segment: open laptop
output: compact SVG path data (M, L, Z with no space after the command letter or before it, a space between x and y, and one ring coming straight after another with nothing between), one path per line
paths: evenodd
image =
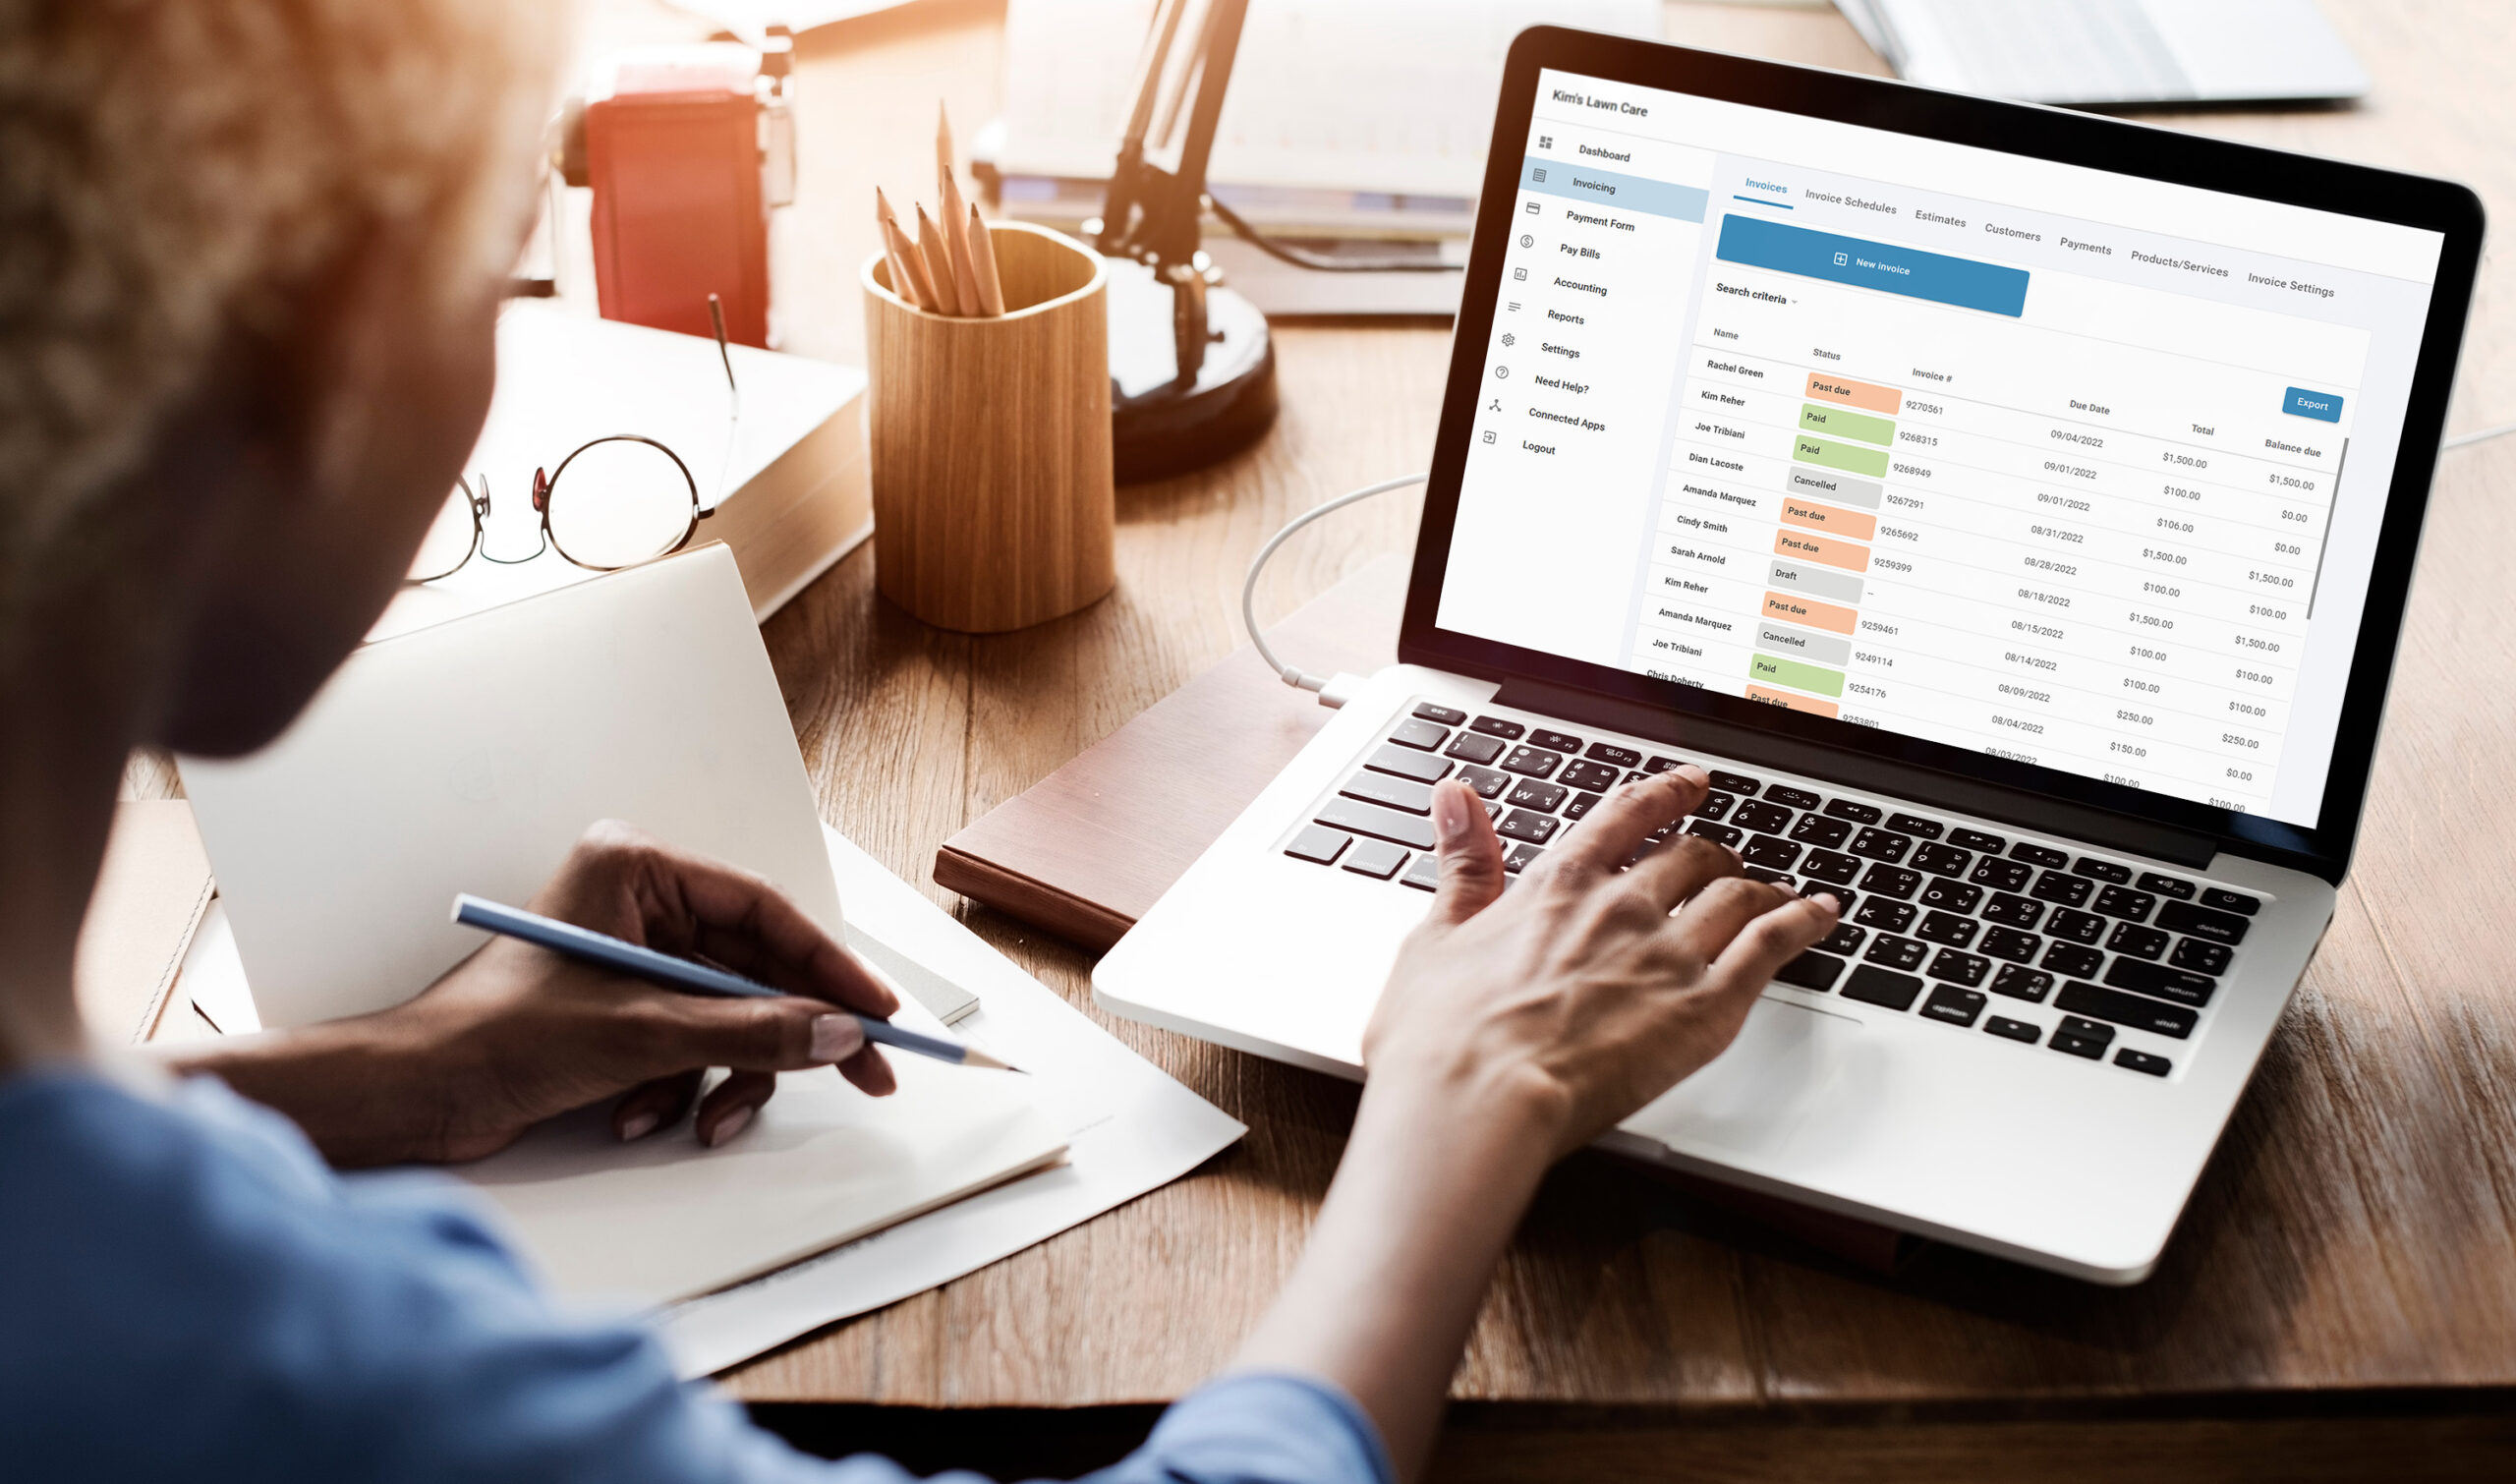
M1608 1137L1623 1152L2103 1284L2148 1275L2331 914L2356 831L2483 232L2479 202L2461 187L2070 113L1544 28L1521 35L1509 59L1399 651L1097 968L1096 997L1115 1013L1349 1076L1380 986L1433 881L1428 785L1464 777L1487 799L1517 871L1573 835L1606 787L1686 761L1711 770L1714 793L1681 828L1735 845L1759 876L1852 900L1840 929L1769 987L1733 1049Z

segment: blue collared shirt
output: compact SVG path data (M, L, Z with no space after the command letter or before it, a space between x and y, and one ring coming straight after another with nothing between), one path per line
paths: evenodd
M658 1341L637 1326L557 1312L455 1182L423 1171L337 1176L289 1122L200 1078L150 1096L81 1069L53 1069L0 1079L0 1469L23 1479L414 1481L600 1481L604 1484L896 1484L909 1476L884 1458L813 1459L759 1429L708 1384L678 1382ZM1390 1468L1373 1426L1342 1391L1311 1377L1247 1374L1221 1379L1172 1406L1139 1452L1094 1479L1114 1484L1390 1484Z

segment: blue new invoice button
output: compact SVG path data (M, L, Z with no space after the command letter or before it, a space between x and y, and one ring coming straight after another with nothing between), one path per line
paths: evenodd
M2337 395L2311 391L2293 386L2287 389L2284 410L2287 414L2337 424L2340 418L2343 399Z

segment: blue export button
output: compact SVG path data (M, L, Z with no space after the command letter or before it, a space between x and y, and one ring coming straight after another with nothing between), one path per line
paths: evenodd
M2287 388L2284 409L2286 414L2338 424L2344 399L2337 395L2316 392L2292 386Z

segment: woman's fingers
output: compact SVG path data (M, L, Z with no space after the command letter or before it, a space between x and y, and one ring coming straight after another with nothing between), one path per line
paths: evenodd
M1708 979L1719 986L1759 992L1785 964L1832 932L1840 918L1834 897L1792 897L1755 915L1731 930L1735 934L1712 959ZM1687 914L1683 912L1678 921L1682 927ZM1705 944L1719 941L1706 935ZM1767 888L1779 894L1781 888Z
M699 1001L696 1013L676 1016L680 1024L663 1029L658 1051L665 1059L692 1062L688 1068L647 1081L622 1096L612 1114L614 1133L627 1143L678 1122L698 1100L697 1135L710 1148L728 1141L745 1128L773 1092L778 1073L831 1065L871 1096L885 1096L896 1088L889 1066L866 1041L853 1015L832 1014L809 1001ZM732 1072L703 1099L697 1099L707 1065L731 1066ZM812 1013L800 1016L788 1007L798 1005Z
M560 915L601 931L623 933L663 951L698 955L787 993L829 1000L862 1012L887 1016L898 1008L894 995L845 948L765 878L664 843L621 822L605 821L589 829L559 877L545 891ZM594 920L625 915L635 918L631 924Z
M897 1089L896 1077L888 1061L880 1050L869 1045L856 1055L836 1064L839 1073L866 1094L877 1097L888 1096Z
M1705 964L1712 963L1752 920L1795 899L1782 887L1735 876L1710 883L1687 900L1670 924L1670 931Z
M1666 912L1724 881L1738 879L1742 866L1738 856L1729 848L1697 835L1678 834L1657 848L1647 851L1628 874L1628 880Z
M775 1074L737 1070L712 1091L701 1103L695 1126L700 1142L708 1148L720 1147L752 1124L761 1107L775 1093Z
M835 1010L823 1001L798 997L747 999L717 999L665 994L651 999L645 1012L649 1030L649 1055L662 1068L723 1066L739 1070L771 1073L848 1062L866 1050L862 1026L852 1013Z
M1708 777L1701 769L1688 765L1616 787L1588 814L1567 843L1553 850L1558 874L1579 871L1602 876L1621 869L1651 832L1680 819L1701 803L1708 789Z
M1432 817L1436 833L1440 873L1430 919L1455 924L1472 917L1501 895L1506 881L1501 844L1481 800L1466 784L1454 780L1435 785L1432 796Z
M620 1097L612 1113L612 1126L616 1137L623 1142L634 1142L679 1121L690 1110L699 1093L703 1072L694 1068L642 1083Z

